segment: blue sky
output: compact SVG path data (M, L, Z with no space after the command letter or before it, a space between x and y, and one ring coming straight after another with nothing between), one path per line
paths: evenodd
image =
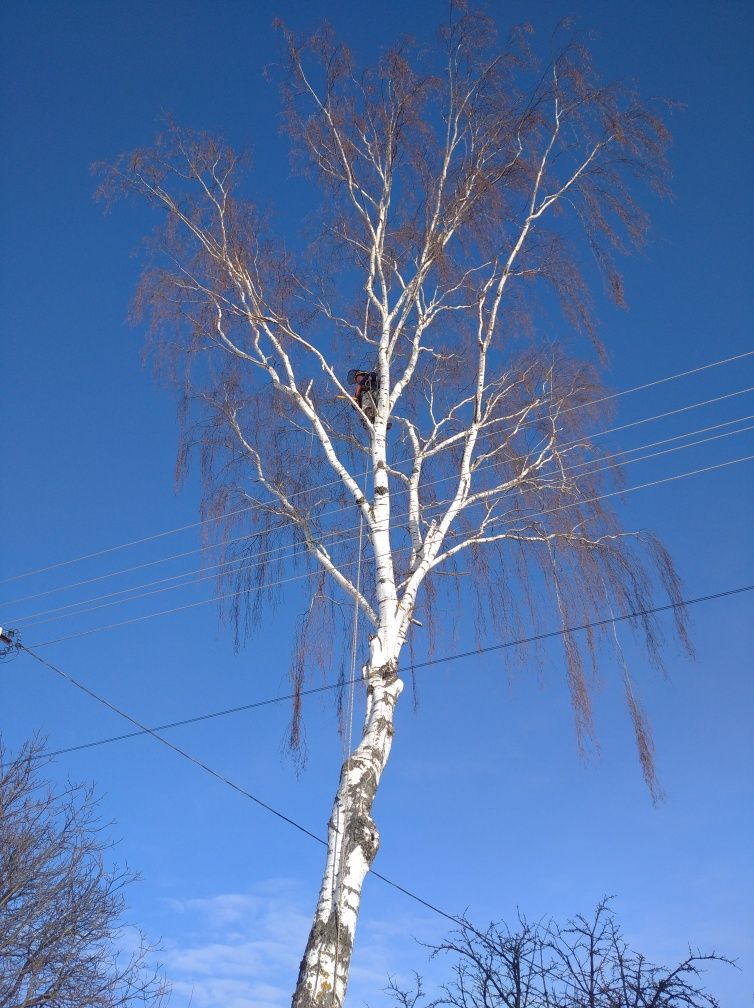
M275 89L262 79L261 66L276 58L275 14L304 29L326 16L365 59L403 30L427 39L437 4L136 3L7 3L2 12L2 395L1 579L197 520L196 480L174 495L175 404L140 365L141 335L123 323L140 264L129 256L150 223L135 207L105 217L93 200L89 164L150 141L161 113L252 146L260 203L276 207L280 228L293 235L304 205L301 181L290 176ZM531 917L586 911L611 892L629 939L653 959L682 956L688 942L740 957L741 970L714 971L709 982L726 1006L749 1004L754 981L751 934L752 878L753 683L752 594L694 608L695 663L669 650L667 678L647 668L627 637L623 642L654 730L665 802L654 809L641 779L615 668L604 667L595 709L602 757L585 762L578 758L559 649L545 649L541 669L511 671L496 654L433 667L418 674L420 710L404 702L376 813L383 840L376 868L452 913L465 912L480 922L511 915L517 904ZM750 349L752 178L751 44L754 9L747 3L554 3L493 5L502 26L531 19L543 38L567 12L591 32L597 64L608 77L636 79L645 95L670 95L685 106L672 116L674 200L653 207L654 235L648 251L626 262L627 313L599 304L612 388L623 389ZM55 773L96 782L123 857L143 875L132 895L132 918L163 940L178 1003L204 1008L284 1005L290 993L322 867L319 847L144 737L60 757ZM306 601L295 583L258 636L238 655L211 605L54 645L44 655L146 722L155 724L286 692L291 623ZM289 711L281 705L175 730L170 738L317 833L324 829L341 754L332 703L327 696L306 701L308 768L300 776L282 750ZM752 579L751 462L627 495L625 524L657 531L676 559L689 597L736 587ZM1 668L2 730L11 746L40 731L55 749L119 733L123 722L23 656ZM350 1001L378 1003L386 974L426 968L422 950L409 939L431 941L448 923L373 879L366 886ZM754 357L619 400L618 424L754 386ZM196 547L196 529L0 586L2 603ZM751 432L630 467L629 486L752 454ZM206 585L27 630L29 644L210 596ZM614 438L615 447L628 447L754 413L751 393ZM111 589L95 586L0 608L0 621ZM132 574L130 585L191 568L190 559ZM462 626L456 650L469 646Z

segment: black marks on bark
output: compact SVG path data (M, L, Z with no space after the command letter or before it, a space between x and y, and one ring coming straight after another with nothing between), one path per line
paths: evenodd
M372 677L377 678L386 686L390 686L396 682L398 677L397 670L397 661L392 659L379 666L375 667L370 670L370 677L369 690L373 692L373 687L371 681Z
M337 959L350 964L352 949L352 939L347 929L338 927L338 909L334 906L325 921L319 920L313 926L300 967L297 985L291 1008L340 1008L340 1002L336 1000L334 991L328 981L324 982L316 995L311 988L317 981L316 973L313 983L307 983L307 958L311 950L318 948L318 961L327 960L327 965L322 968L329 971L329 962Z
M361 811L351 816L346 826L343 839L344 849L344 860L346 864L350 855L355 849L360 849L368 866L371 867L379 847L379 833L371 816L367 811Z

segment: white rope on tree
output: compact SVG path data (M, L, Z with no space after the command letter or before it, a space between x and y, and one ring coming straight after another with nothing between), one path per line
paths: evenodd
M354 600L354 611L351 646L351 661L346 728L342 743L342 763L351 757L355 697L356 671L359 622L359 612L358 595L361 583L361 567L363 543L363 514L360 515L357 543L357 552L355 585L357 594ZM337 910L340 882L343 864L343 837L341 836L339 843L340 848L336 871L333 876L332 900L336 910L336 936L334 973L336 977L340 946L340 921ZM340 834L340 806L338 802L338 819L335 830ZM368 472L364 473L364 496L366 496Z

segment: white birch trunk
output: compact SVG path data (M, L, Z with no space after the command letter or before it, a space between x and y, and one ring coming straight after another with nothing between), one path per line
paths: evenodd
M393 655L388 658L378 636L372 639L370 663L364 670L367 687L367 704L361 742L342 766L339 785L328 826L328 851L325 869L312 927L302 961L292 1004L293 1008L343 1008L364 879L376 856L379 844L379 835L372 816L372 806L381 776L388 759L392 742L395 705L404 685L397 676L397 648L392 648Z

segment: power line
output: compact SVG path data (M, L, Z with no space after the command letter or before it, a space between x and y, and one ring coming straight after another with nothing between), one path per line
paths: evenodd
M21 649L45 666L94 699L129 722L139 727L141 733L146 733L214 778L322 846L327 847L327 841L246 789L163 737L134 718L103 697L88 688L69 674L23 645L19 645ZM482 933L465 921L445 911L370 867L368 871L383 882L420 904L448 920L462 927L466 927L478 936L483 937ZM575 987L574 983L566 982Z
M289 518L264 531L247 534L233 538L226 543L211 544L167 556L89 578L41 592L2 602L0 605L11 605L44 597L64 591L73 589L145 568L212 549L258 538L263 535L289 528L296 528L296 523ZM629 427L633 427L681 413L753 391L753 387L739 390L721 396L687 405L678 409L637 420L627 424L590 434L591 440ZM109 595L127 594L140 588L173 580L177 581L193 572L186 572L111 593ZM351 510L355 505L351 503L328 511L321 517L329 517L335 514ZM698 433L750 419L748 416L700 429ZM454 478L450 475L422 484L422 489ZM288 544L265 551L263 555L288 549L297 548L296 544ZM215 569L238 561L233 560L213 565ZM60 609L73 608L85 602L67 604ZM567 442L561 447L566 448L575 445L578 441ZM692 435L689 433L666 440L675 440ZM627 449L616 454L625 454L638 449ZM398 490L394 492L395 497L406 492L405 490ZM338 530L331 530L322 535L332 535ZM490 467L493 463L488 466L479 467L477 472ZM97 598L107 598L107 594ZM356 525L349 530L355 531ZM651 447L652 443L643 447ZM653 444L664 443L659 441ZM616 456L603 456L603 458Z
M661 485L704 473L715 471L752 460L754 455L749 455L713 465L699 468L682 473L588 498L531 514L521 516L517 521L526 521L572 507L595 503L602 500ZM70 640L172 614L216 602L238 597L244 594L245 588L206 599L192 602L160 611L135 617L98 627L91 628L46 641L36 642L34 647L44 647ZM271 582L263 586L267 589L298 580L309 579L320 572L316 571L297 575ZM356 561L339 564L339 569L353 566ZM406 550L395 550L395 555Z
M156 580L54 608L7 619L9 623L23 623L25 628L60 619L75 617L103 608L124 604L168 591L179 590L218 577L220 569L227 568L222 576L246 572L265 565L268 561L260 558L277 554L271 562L277 562L296 556L296 552L309 554L307 544L294 542L258 553L253 563L246 562L243 557L237 557L197 570ZM562 472L567 473L603 462L608 462L637 451L691 437L698 433L717 429L752 418L753 414L739 420L726 422L603 456L563 468ZM626 465L697 446L711 441L744 433L754 429L752 425L701 439L632 459L627 459L620 464ZM353 541L359 537L345 533L356 533L359 525L343 529L335 528L321 533L320 542L329 549ZM423 513L428 515L453 499L446 498L425 506ZM585 476L599 473L610 466L586 469ZM134 594L142 588L150 588L155 585L164 585L154 590ZM407 510L394 516L398 520L409 515ZM179 581L192 574L202 575L190 580ZM392 527L397 530L407 526L395 523ZM495 464L475 469L475 474ZM454 477L444 477L433 483L443 482ZM214 574L202 573L202 570L219 572ZM103 603L97 606L89 603ZM165 584L172 581L180 583Z
M24 645L19 645L22 650L80 690L121 717L138 727L140 733L145 733L231 789L322 846L327 847L327 841L232 780L149 728L105 698L91 690L68 673L34 652ZM370 867L369 871L377 878L429 909L462 927L469 923L452 915L414 893ZM470 927L478 936L482 937L482 933Z
M159 734L77 680L71 675L20 643L19 648L46 667L89 696L138 728L138 734L147 734L168 748L234 791L322 846L328 846L325 840L281 811ZM580 626L533 636L519 641L511 641L455 656L446 656L414 665L418 668L453 659L486 652L576 631L638 617L754 590L754 584L660 607L584 624ZM466 920L452 914L370 867L369 872L384 883L443 918L484 938L484 934ZM576 983L565 981L566 984L578 989Z
M713 367L719 366L754 355L754 349L733 356L675 374L651 381L647 383L624 390L596 399L585 405L595 405L605 401L621 397L627 394L645 390L678 379L700 373ZM576 406L569 409L576 409L581 407Z
M643 418L613 427L590 436L594 438L621 431L661 419L680 414L698 408L710 405L754 391L754 386L750 386L728 393L671 410L656 414L648 418Z
M21 622L27 627L54 620L78 616L99 609L127 603L168 591L179 590L220 576L219 571L224 569L228 575L258 568L268 562L264 557L272 557L272 563L296 556L297 552L307 554L309 550L305 543L295 541L257 553L253 563L249 563L242 557L234 557L206 567L166 577L51 608L8 619L10 623ZM582 469L587 477L611 467L598 465L642 450L686 439L754 418L754 413L737 419L712 425L583 461L561 469L564 474ZM625 459L620 465L627 465L690 448L722 438L736 436L754 429L747 425L736 430L693 441L636 458ZM321 531L319 542L328 548L352 541L357 537L345 533L355 533L359 526L345 527ZM429 513L449 502L451 497L425 505L424 514ZM453 474L424 484L423 488L454 479ZM492 462L475 470L475 475L495 466ZM152 591L138 592L157 585L164 585ZM406 490L397 490L393 496L405 495ZM408 511L393 516L399 518L409 516ZM185 580L195 573L201 576ZM406 526L395 524L396 530ZM203 573L216 570L215 574Z
M23 579L56 569L139 545L195 528L251 510L257 505L251 505L223 515L201 520L176 527L76 557L2 579L1 584ZM569 408L560 412L565 413L588 407L698 373L754 355L754 349L715 361L627 389L621 390ZM342 480L338 479L299 491L290 496L297 496L340 484Z
M4 601L0 605L13 605L70 590L173 560L244 541L248 541L278 531L289 528L296 528L296 523L289 518L266 530L242 535L234 538L225 543L209 544L110 572L29 595ZM712 404L754 391L754 386L705 400L695 402L673 410L667 411L594 433L589 436L592 440L616 432L648 423ZM188 575L182 573L110 594L121 594L143 587L169 580L177 580ZM347 511L352 510L355 505L350 503L323 513L323 518ZM420 489L425 489L436 484L453 478L452 474L423 484ZM704 428L699 432L742 421L751 418L747 416L734 421L728 421L722 424ZM561 448L567 448L580 443L576 440L564 444ZM407 492L404 488L393 491L396 497ZM277 552L290 546L280 546L266 552ZM482 466L477 472L490 466ZM678 435L676 439L689 435ZM626 449L622 454L634 449ZM71 603L69 607L80 603ZM218 563L215 567L224 566Z
M163 584L176 578L168 578L62 606L58 608L7 619L7 623L22 623L24 629L63 619L70 619L103 609L126 604L167 592L187 588L222 577L244 574L264 566L269 561L259 558L273 552L279 553L271 562L278 562L297 557L297 553L306 555L310 552L304 543L294 543L258 555L252 564L239 557L208 567L208 571L224 568L223 573L202 574L198 577L175 584ZM754 429L754 424L735 431L716 435L623 461L624 466L704 444L721 438L734 436ZM318 541L329 550L354 542L360 538L357 534L345 535L349 532L355 533L358 527L340 530L335 529L323 534L323 538ZM628 452L642 450L638 447L565 468L561 471L567 473L599 461L613 460ZM425 517L449 503L453 498L446 498L424 508L423 513ZM602 466L597 468L587 469L583 475L591 476L611 467ZM395 530L406 529L407 525L396 520L391 527ZM148 588L155 583L164 585L149 591L139 592L139 588ZM409 511L394 515L395 519L408 517ZM662 444L678 438L670 438L653 444ZM357 551L357 559L362 555L360 547ZM126 594L124 598L113 597Z
M432 665L475 656L511 647L538 642L567 634L604 626L663 612L684 608L688 606L745 593L754 590L754 584L743 586L647 609L601 619L555 631L549 631L519 639L457 653L449 656L439 656L430 660L414 664L413 669L419 669Z
M754 590L754 584L683 600L679 602L637 611L562 629L545 632L457 653L439 656L419 663L412 663L411 668L415 670L496 651L538 642L567 634L625 621L749 592ZM342 682L304 689L296 693L289 693L154 726L150 731L158 732L177 728L290 701L297 697L306 697L328 692L359 683L362 677L356 676ZM46 759L137 737L150 733L148 728L55 750L40 753L35 759Z
M139 733L147 734L162 744L218 780L256 803L257 805L316 841L326 846L326 841L264 801L209 766L183 749L162 736L122 709L88 687L60 668L39 655L24 644L18 644L19 649L26 653L96 701L109 709L139 729Z
M5 605L16 604L41 598L64 591L73 589L153 566L207 551L255 537L263 533L252 533L242 535L230 540L226 543L212 544L212 543L127 567L70 583L40 592L9 600L1 604ZM291 523L285 522L278 527L286 527ZM275 531L274 528L267 531Z

